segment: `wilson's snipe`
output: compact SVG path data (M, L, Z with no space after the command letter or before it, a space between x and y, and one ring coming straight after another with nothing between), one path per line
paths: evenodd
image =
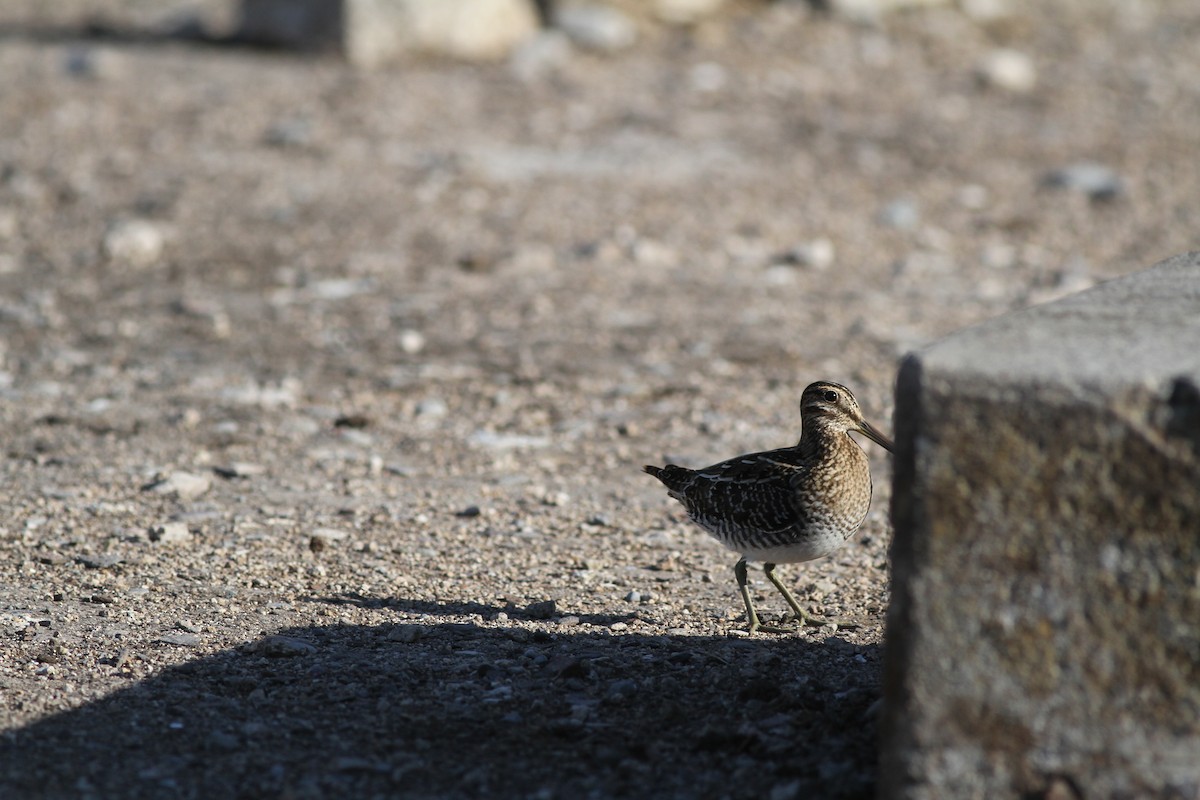
M826 556L838 549L861 525L869 508L872 486L867 456L848 433L855 430L892 452L892 442L863 419L858 403L848 389L833 382L816 382L805 388L801 400L802 435L795 446L740 456L699 470L670 465L663 467L645 466L643 470L659 479L668 489L670 496L683 503L691 519L728 547L742 554L734 571L746 610L750 632L783 630L761 625L747 586L747 560L763 561L765 574L783 596L799 621L808 624L823 624L805 612L774 572L777 563L799 563Z

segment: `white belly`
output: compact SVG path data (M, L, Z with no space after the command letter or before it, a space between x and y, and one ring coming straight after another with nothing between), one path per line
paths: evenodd
M757 562L783 564L805 562L829 555L842 546L846 540L844 529L831 526L822 526L805 533L804 541L775 546L756 548L735 548L748 560Z

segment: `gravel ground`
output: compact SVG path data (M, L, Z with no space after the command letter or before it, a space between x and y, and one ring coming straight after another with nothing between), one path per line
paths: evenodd
M0 434L6 514L0 520L0 795L6 797L861 797L873 793L888 562L888 460L871 446L877 496L864 530L832 559L780 569L813 610L860 624L746 638L729 553L692 526L641 465L670 459L693 466L796 439L800 389L818 377L846 383L886 431L897 358L941 334L1006 311L1053 298L1195 247L1200 223L1200 20L1191 1L1016 3L1012 16L986 24L949 8L899 14L871 28L788 4L745 3L694 31L652 31L615 58L578 53L547 75L522 78L506 67L420 61L360 74L330 60L175 41L142 34L194 5L206 20L228 18L225 3L8 2L0 10ZM982 60L1000 46L1029 55L1037 84L1006 89L979 77ZM108 36L84 36L76 23L81 9L101 9ZM784 604L756 572L760 609L779 614Z

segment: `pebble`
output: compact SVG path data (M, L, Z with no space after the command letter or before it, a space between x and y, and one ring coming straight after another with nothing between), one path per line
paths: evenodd
M569 36L561 30L546 30L517 47L510 58L509 66L513 73L522 80L529 81L548 74L556 73L570 61L573 51Z
M807 267L822 271L831 266L835 258L835 248L833 242L827 238L822 237L800 244L774 258L777 263L790 266Z
M660 21L674 25L693 25L714 14L724 5L724 0L655 0L654 7L654 14Z
M211 487L211 480L208 476L184 471L176 471L164 478L159 479L142 488L160 494L168 494L177 496L180 500L189 500L194 499L206 493Z
M912 230L918 226L920 219L920 212L915 202L907 198L901 198L893 201L880 210L878 217L879 222L885 226L901 230Z
M271 146L284 148L289 147L301 147L312 142L312 122L306 118L291 118L293 119L282 120L271 125L264 136L265 143Z
M179 646L190 647L198 646L201 642L200 637L193 633L182 632L180 633L169 633L158 637L155 641L162 643Z
M642 596L640 592L636 590L632 590L624 597L625 601L633 603L640 603L642 600Z
M410 355L419 353L425 348L426 342L426 338L419 330L411 329L405 329L400 332L398 336L398 343L402 351Z
M999 48L985 55L976 67L976 75L982 84L1017 94L1025 94L1031 92L1037 85L1037 73L1032 59L1023 52L1007 48Z
M317 652L317 648L310 643L297 638L279 635L272 635L251 643L246 648L247 652L270 657L293 657L313 654Z
M149 533L150 540L161 544L184 544L192 542L193 536L186 523L177 521L151 527Z
M394 626L387 636L388 641L393 641L410 644L419 640L424 634L424 630L423 626L412 624L404 624Z
M1054 188L1062 188L1082 192L1095 201L1112 200L1124 193L1123 181L1115 171L1104 165L1092 162L1079 162L1050 172L1045 175L1042 181L1043 185Z
M553 23L575 44L581 47L601 52L611 53L630 48L637 40L637 28L631 18L617 9L597 4L567 6L556 11Z
M116 554L100 554L98 555L82 555L77 557L77 561L89 569L107 569L123 562L125 558Z
M414 409L415 416L433 419L437 419L445 417L449 412L449 408L446 402L439 398L428 398L417 403Z
M165 245L165 235L159 226L147 220L141 219L121 220L111 225L103 240L103 251L110 261L137 268L144 268L156 264L161 258Z
M257 476L265 474L266 470L263 466L255 463L245 462L232 462L224 466L214 467L214 471L219 475L226 478L245 478Z
M540 601L528 604L525 609L526 614L531 618L537 620L548 620L555 616L557 612L557 608L556 601L550 600Z
M461 509L455 513L455 516L462 518L472 518L479 517L482 513L480 506L472 504Z
M618 621L613 623L608 626L611 631L622 631L627 630L629 626L627 623Z

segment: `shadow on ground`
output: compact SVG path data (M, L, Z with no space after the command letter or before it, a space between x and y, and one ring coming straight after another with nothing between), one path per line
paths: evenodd
M624 635L582 627L555 631L442 623L294 628L280 633L294 641L275 656L259 642L174 667L103 699L8 733L0 744L0 796L9 798L420 797L851 797L871 795L874 779L874 724L869 708L878 697L878 647L860 647L833 637L820 643L792 637L750 639ZM66 750L75 755L66 763L51 756Z

